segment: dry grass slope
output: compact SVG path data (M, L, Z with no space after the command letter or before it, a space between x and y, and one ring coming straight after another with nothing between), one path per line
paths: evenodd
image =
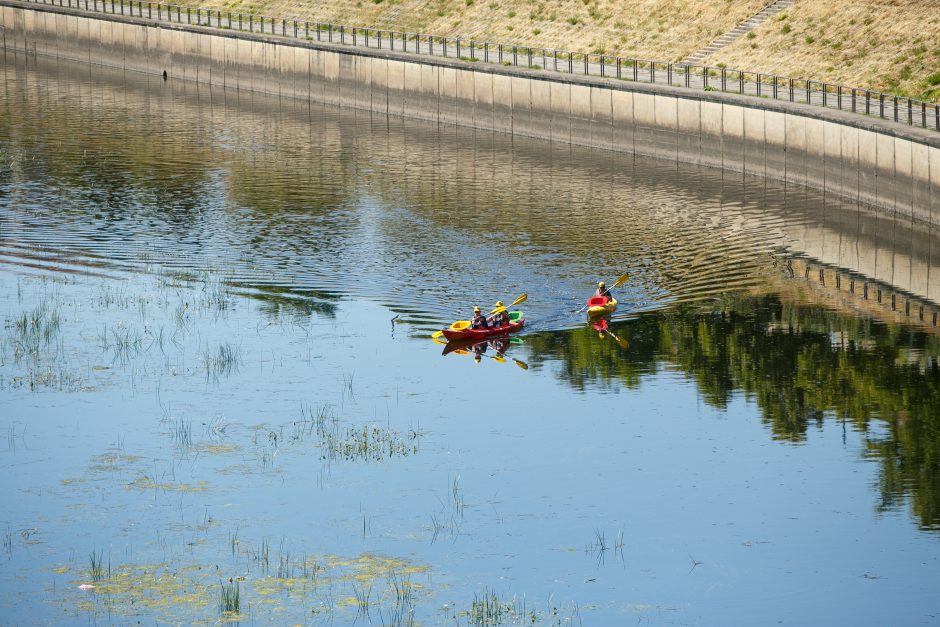
M814 79L884 91L940 103L940 0L844 0L837 2L824 2L816 0L797 0L790 9L754 31L754 37L741 39L712 56L708 63Z
M649 59L678 61L701 48L765 6L770 0L479 0L360 0L336 2L294 0L188 0L189 5L281 17L433 34ZM940 0L796 0L790 9L706 60L708 64L846 84L940 102Z
M760 9L767 0L556 0L552 2L540 0L367 0L336 2L318 2L291 0L188 0L191 5L279 17L289 17L357 26L366 26L509 43L527 44L542 47L668 60L680 60Z

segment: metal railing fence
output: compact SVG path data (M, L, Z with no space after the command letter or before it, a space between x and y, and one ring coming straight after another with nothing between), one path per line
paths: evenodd
M568 74L576 74L710 91L715 91L819 106L892 121L916 127L940 131L940 105L903 96L820 81L794 78L717 66L698 66L667 62L490 42L365 27L355 27L209 9L204 9L135 0L22 0L31 3L66 7L97 13L131 16L150 20L248 32L430 56L454 58L469 62L479 62Z

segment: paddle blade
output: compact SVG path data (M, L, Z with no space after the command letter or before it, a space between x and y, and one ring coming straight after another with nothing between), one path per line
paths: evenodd
M443 336L443 331L435 331L431 336L432 339L437 339Z
M509 306L510 307L520 304L526 301L528 297L527 293L524 293L512 302ZM497 307L490 312L491 314L506 310L507 309L507 306Z
M629 341L621 338L609 331L606 332L617 342L620 347L625 349L629 347Z
M524 370L528 370L529 366L524 362L520 360L513 358L512 358L514 363L519 367L523 369Z
M492 358L498 362L503 363L507 362L506 361L505 358L504 358L500 356L495 356Z
M629 279L628 274L624 274L618 278L613 284L612 287L616 287L624 283Z

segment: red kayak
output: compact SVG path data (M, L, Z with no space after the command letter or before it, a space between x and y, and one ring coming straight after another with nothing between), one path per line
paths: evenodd
M516 320L511 321L508 325L497 327L489 327L481 329L455 329L451 328L443 329L443 335L448 341L461 340L481 340L486 338L514 333L522 329L526 320L521 317Z

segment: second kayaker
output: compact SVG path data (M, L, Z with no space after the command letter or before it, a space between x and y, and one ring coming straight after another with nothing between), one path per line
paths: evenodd
M479 306L475 306L473 310L473 315L471 319L471 329L482 329L486 328L487 324L486 317L482 315L481 310Z
M509 324L510 320L507 310L501 301L497 301L493 309L499 310L490 317L490 326L495 328L505 326Z

